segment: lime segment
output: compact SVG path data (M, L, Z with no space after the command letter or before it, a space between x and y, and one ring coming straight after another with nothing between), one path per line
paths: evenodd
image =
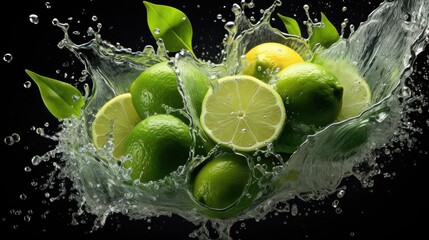
M218 85L215 90L211 88L207 93L203 101L201 119L200 117L202 127L206 134L214 141L222 145L226 145L238 151L253 151L275 141L283 129L286 117L286 114L283 102L278 93L269 85L251 76L245 75L239 75L235 76L228 76L218 80Z
M132 128L140 121L140 119L132 104L130 93L124 93L113 98L100 108L96 115L91 127L93 143L96 148L100 148L108 142L111 137L114 145L113 156L117 158L123 155L124 142Z

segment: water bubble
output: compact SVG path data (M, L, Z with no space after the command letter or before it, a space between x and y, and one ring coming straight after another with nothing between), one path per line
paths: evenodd
M6 53L3 57L3 60L8 63L10 63L12 61L13 57L10 53Z
M38 15L34 14L30 14L29 18L30 22L34 24L38 24L39 23L39 19Z
M219 20L222 19L222 14L217 14L216 18Z
M92 19L92 21L96 22L98 19L99 18L95 15L93 15L91 19Z
M155 28L154 31L155 34L158 35L160 34L160 29L159 28Z
M342 209L340 208L336 208L335 211L335 213L340 214L342 213Z
M28 166L27 165L24 169L25 172L31 172L31 168Z
M27 89L31 87L32 83L29 81L25 81L23 85L25 89L26 88Z
M342 9L343 12L346 12L347 11L347 7L345 5Z

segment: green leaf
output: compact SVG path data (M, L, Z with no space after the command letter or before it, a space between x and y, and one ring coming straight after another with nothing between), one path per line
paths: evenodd
M278 15L282 21L286 28L289 34L296 35L301 37L301 31L298 23L295 19L279 14Z
M321 23L323 23L324 27L317 27L313 28L313 33L310 37L309 41L312 49L317 43L320 43L322 47L328 48L334 43L339 40L339 34L337 30L333 24L329 21L325 15L321 12Z
M82 95L78 89L67 83L47 77L42 76L27 69L25 71L32 79L36 83L38 87L43 101L45 105L52 115L59 119L67 118L73 115L80 117L80 111L82 107L85 103L83 99Z
M154 4L146 1L142 1L146 7L147 11L147 19L149 28L154 38L158 40L160 37L163 40L167 50L173 52L179 51L183 49L189 50L193 54L192 40L193 32L191 23L186 15L181 11L175 8L169 6Z

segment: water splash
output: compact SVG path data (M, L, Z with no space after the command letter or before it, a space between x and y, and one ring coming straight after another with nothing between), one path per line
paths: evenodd
M39 132L41 136L50 137L58 142L55 148L42 156L34 156L32 161L35 166L48 161L56 156L61 156L49 181L58 181L69 179L73 182L72 193L80 208L76 215L87 212L96 216L93 230L103 227L108 216L114 213L121 213L133 219L149 219L156 216L176 214L201 227L193 233L192 237L209 238L211 228L215 228L220 236L226 238L230 236L230 227L239 220L252 218L260 221L271 211L289 212L295 217L302 210L295 204L289 205L289 200L296 197L306 200L321 199L336 192L341 180L350 176L357 177L365 187L372 184L372 177L380 173L374 157L374 151L386 145L393 139L408 145L413 144L405 133L413 128L408 123L406 114L413 110L406 104L419 96L413 96L406 90L405 79L410 76L412 63L427 44L428 31L428 2L421 1L389 1L380 5L348 40L344 38L322 53L323 57L334 60L341 59L355 64L374 92L373 106L359 116L330 126L309 138L290 158L285 164L272 172L266 173L268 181L265 186L273 191L258 197L246 213L236 218L225 220L209 219L197 211L188 191L188 174L205 156L195 156L195 160L177 170L163 180L146 184L135 182L133 186L125 183L130 181L127 171L115 164L99 160L111 156L112 145L95 151L88 133L95 114L102 105L114 96L126 92L129 85L140 73L153 64L170 60L161 40L156 47L148 46L141 51L135 52L102 39L99 30L89 32L93 39L86 43L78 45L72 42L68 35L69 26L54 19L53 24L63 29L64 37L57 47L69 49L83 64L93 88L86 88L85 97L87 103L82 119L70 118L61 122L61 131L51 137ZM248 49L262 42L271 41L281 42L293 48L308 60L314 53L306 47L305 39L289 35L271 27L269 21L279 2L264 11L263 16L257 23L246 17L243 10L252 2L242 5L234 4L232 10L236 19L225 24L228 34L224 40L221 62L213 63L195 58L184 50L174 57L172 66L178 75L180 90L185 99L186 107L184 111L189 115L194 134L200 134L199 125L191 101L186 100L191 94L181 80L185 64L191 64L212 79L215 88L217 78L238 73L242 67L242 56ZM340 214L339 201L333 201L333 206ZM351 136L361 136L361 141L351 141ZM280 209L277 204L288 206ZM396 51L390 51L393 45ZM261 170L261 165L254 168ZM337 193L338 199L343 194Z

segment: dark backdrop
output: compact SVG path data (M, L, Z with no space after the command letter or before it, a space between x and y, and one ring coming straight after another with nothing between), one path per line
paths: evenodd
M70 79L71 75L79 76L83 66L66 50L59 49L56 45L62 38L62 32L50 23L54 17L63 22L71 22L73 30L85 31L88 26L97 26L91 19L94 14L103 25L101 32L103 38L136 50L142 49L145 44L155 44L147 28L145 7L140 0L114 1L86 0L62 1L58 0L46 1L35 0L30 2L12 1L2 4L0 17L1 35L0 56L11 53L13 58L11 62L0 61L1 73L2 112L1 139L18 132L21 137L20 141L11 146L1 143L0 177L1 191L0 232L11 236L80 237L102 237L133 236L148 239L168 237L183 239L196 227L176 216L155 218L150 221L131 221L120 215L114 215L108 219L104 228L89 234L93 220L90 215L83 223L76 226L70 222L77 208L76 203L67 199L51 202L45 192L55 193L55 189L39 190L31 182L41 182L47 178L46 174L52 170L49 164L42 164L36 167L31 164L31 158L36 154L40 155L53 148L55 143L37 136L31 128L49 125L51 134L55 132L57 122L44 107L35 84L27 90L23 85L29 79L24 72L25 67L44 75L60 79ZM232 237L239 239L325 239L386 239L400 235L414 240L418 234L426 234L425 228L421 226L426 215L427 206L424 196L426 189L427 144L424 135L415 135L416 145L413 149L393 155L393 159L387 162L380 175L374 177L375 185L371 188L363 188L353 179L346 179L342 185L347 187L346 194L339 201L340 213L336 213L332 205L333 200L339 199L334 196L323 201L306 203L298 202L299 213L296 217L289 214L269 214L266 220L256 222L252 220L245 221L245 227L237 223L232 230ZM177 1L157 0L153 3L170 5L183 10L193 23L195 52L199 57L204 52L210 52L203 58L215 61L225 31L221 20L217 19L218 13L228 20L233 19L230 9L233 1L219 1L187 0ZM310 4L312 12L324 11L336 26L340 26L342 20L347 17L357 27L381 1L344 0L340 1L309 1L286 1L275 11L287 15L297 14L297 18L304 19L302 5L306 3ZM427 71L428 51L418 57L415 67L421 72ZM415 121L428 134L427 108ZM272 1L255 0L254 17L259 18L259 9L268 7ZM422 78L428 73L418 75L415 79L423 84L423 91L428 91L428 81ZM29 14L36 14L40 17L37 25L29 22ZM272 24L282 28L278 20ZM382 153L379 162L386 162ZM343 13L342 6L347 6L348 10ZM75 37L77 42L82 39Z

